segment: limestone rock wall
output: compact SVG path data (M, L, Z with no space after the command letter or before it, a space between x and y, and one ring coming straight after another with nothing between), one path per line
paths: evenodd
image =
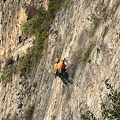
M114 87L119 89L120 82L119 77L120 76L119 72L119 64L120 62L119 57L120 23L120 11L119 13L120 5L120 0L113 1L113 0L107 1L109 0L103 1L98 0L92 1L93 0L87 1L83 0L79 1L75 0L70 2L66 10L59 13L56 17L55 21L52 26L50 32L51 32L50 36L48 52L49 54L47 60L51 59L53 61L57 57L62 58L60 57L64 57L67 59L67 63L68 68L67 69L69 73L69 77L70 83L73 79L73 84L69 84L67 87L63 84L59 78L53 79L52 84L51 93L48 97L49 99L48 104L45 115L44 120L80 120L80 114L81 110L84 114L86 104L90 109L97 117L101 117L100 110L100 95L105 101L106 95L107 90L105 84L105 80L109 79L109 81ZM50 57L51 53L54 56ZM48 63L51 67L53 66ZM43 105L41 102L41 106ZM51 79L48 80L51 81Z
M23 38L22 33L22 24L32 17L34 17L35 16L30 14L32 14L31 9L34 8L38 8L42 6L46 9L48 4L46 0L1 0L0 3L0 77L7 59L11 58L12 57L14 61L13 67L15 71L15 73L12 77L12 82L10 83L4 84L0 79L0 98L1 96L0 103L0 120L5 119L10 119L9 116L11 116L11 117L15 115L18 117L16 118L23 120L25 115L23 115L24 111L25 111L25 107L28 101L30 95L31 85L30 80L23 77L21 77L20 72L19 72L17 67L15 66L18 64L17 60L21 57L25 55L25 54L28 50L33 44L35 37L33 36L29 38Z
M27 78L22 76L16 67L16 73L12 77L12 82L6 85L0 84L0 107L0 119L6 119L10 114L11 118L14 114L18 120L25 120L25 112L30 105L34 105L34 109L33 113L32 120L81 120L80 113L85 111L86 104L90 109L97 117L101 117L100 110L100 94L104 100L106 96L107 89L104 83L107 78L114 87L119 89L120 82L119 77L120 77L119 70L120 70L119 66L120 60L119 61L120 53L119 55L120 49L120 0L103 0L105 1L97 0L71 0L67 7L63 9L57 14L49 32L50 33L49 38L47 53L45 57L40 60L40 62L35 65L32 72L31 77ZM60 78L54 76L54 61L56 57L66 57L67 72L69 73L69 81L67 86L63 84ZM15 46L19 40L16 36L16 38L13 47L16 51L20 50L16 48L25 49L28 48L21 44ZM23 21L27 19L26 10L26 6L24 10L21 9L21 13L25 13L23 15L24 19L21 18ZM32 45L31 42L34 38L31 38L26 41L27 46ZM20 1L20 7L25 5L25 1ZM1 37L2 35L6 38L5 32L1 31ZM18 52L12 52L9 54L16 54L13 56L17 56ZM4 47L1 48L1 53L5 54L4 51ZM5 3L1 2L1 4L7 4L8 0ZM26 1L26 5L30 3L29 1ZM38 5L36 0L34 4ZM0 45L2 46L5 44L4 42ZM15 61L14 66L18 63ZM13 34L17 34L13 32Z

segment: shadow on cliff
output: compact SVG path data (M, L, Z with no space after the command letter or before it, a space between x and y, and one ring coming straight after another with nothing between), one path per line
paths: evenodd
M73 65L72 65L68 66L68 67L64 73L62 73L61 77L60 77L63 82L63 83L67 85L69 82L69 84L73 84L74 80L74 77L76 72L77 66Z

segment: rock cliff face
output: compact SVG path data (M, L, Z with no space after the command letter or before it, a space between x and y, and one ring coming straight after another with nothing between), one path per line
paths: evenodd
M49 31L49 38L47 52L45 57L41 58L37 64L34 67L32 71L31 77L27 78L22 76L17 68L15 68L16 72L12 75L12 82L8 83L5 86L1 81L0 86L0 120L9 119L15 118L19 120L24 120L27 113L32 115L32 120L81 120L80 113L85 111L86 104L90 109L97 117L101 117L100 110L100 95L105 101L106 97L106 93L107 89L104 83L107 78L111 84L116 88L119 89L120 83L120 65L120 20L120 0L71 0L66 8L62 9L56 16L54 21ZM13 66L18 65L17 58L22 56L26 53L28 48L32 46L34 39L34 37L24 39L22 38L21 25L28 19L34 16L33 11L32 13L33 8L38 8L42 5L45 6L48 2L40 0L36 1L36 0L8 0L0 2L0 34L1 46L0 50L1 64L1 73L7 58L13 56L14 62ZM69 82L67 86L63 84L60 78L54 76L54 61L56 57L66 57L67 72L69 73ZM29 110L29 112L25 112Z
M33 0L26 0L22 1L20 0L16 1L12 0L2 0L0 3L0 32L1 50L0 55L3 63L9 57L13 56L15 60L17 56L21 56L20 57L24 55L29 47L31 47L33 39L33 38L30 40L25 40L28 38L23 38L22 35L22 25L25 21L30 19L35 16L35 9L40 8L38 7L44 6L47 10L47 0L37 0L39 1ZM23 47L21 51L21 46L24 46L24 49ZM24 44L24 41L28 41L26 42Z

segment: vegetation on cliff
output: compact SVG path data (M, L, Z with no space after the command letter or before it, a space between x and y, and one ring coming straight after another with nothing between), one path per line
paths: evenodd
M66 7L70 1L71 0L60 0L62 1L56 0L50 0L49 6L47 11L46 11L42 8L37 9L36 12L36 16L33 18L29 20L22 25L22 30L24 38L30 37L30 36L34 35L36 38L34 42L34 44L33 46L24 57L19 59L19 67L21 71L22 72L26 72L28 75L32 69L32 68L39 58L40 58L46 54L47 45L49 32L50 26L52 23L54 19L56 14L60 9L63 4Z
M7 68L9 69L4 70L2 76L1 77L1 81L7 83L5 82L10 82L12 79L13 69L11 68Z
M102 120L100 119L104 120L108 119L106 120L116 120L114 119L119 120L120 118L120 91L116 90L118 89L114 90L113 87L114 86L110 86L112 85L108 83L108 79L107 81L106 79L105 84L108 90L109 91L107 95L108 99L109 100L105 101L102 99L101 100L101 112L102 118L96 118L94 114L89 110L85 113L87 114L81 114L81 118L85 120Z

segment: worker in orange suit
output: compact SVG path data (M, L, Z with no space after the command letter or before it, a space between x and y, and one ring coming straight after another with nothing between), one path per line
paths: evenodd
M58 71L61 73L65 72L66 69L65 68L66 66L64 62L64 58L63 57L59 63L58 62L57 68L58 66Z
M58 76L59 76L58 71L58 63L60 62L59 58L57 58L55 59L56 65L55 63L54 67L56 71L55 75Z
M61 62L57 57L55 61L56 61L56 65L55 63L54 67L56 71L56 74L55 75L59 77L60 77L63 82L63 83L67 85L68 81L67 82L68 77L68 73L66 71L66 66L64 62L66 60L63 58L62 57Z

